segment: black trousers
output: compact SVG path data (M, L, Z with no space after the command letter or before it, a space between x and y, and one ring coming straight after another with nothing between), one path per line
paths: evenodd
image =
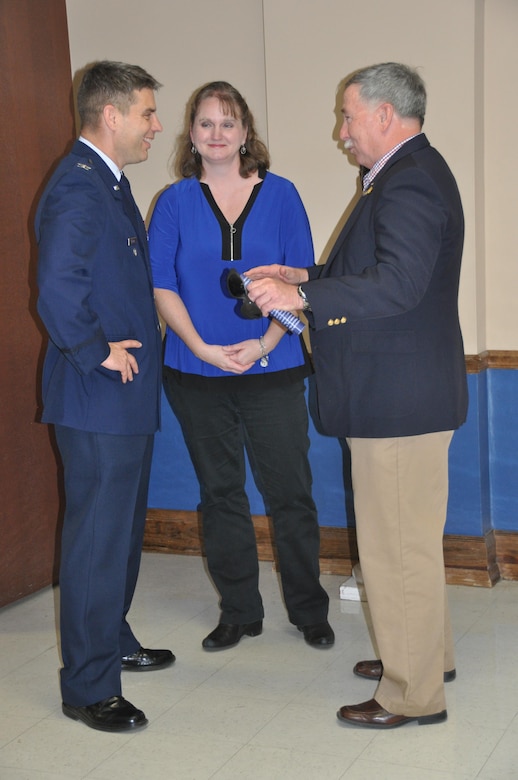
M245 449L258 487L264 499L267 513L272 517L284 599L290 621L297 626L326 621L329 598L319 581L319 551L320 539L316 508L311 494L312 478L308 458L308 419L303 380L281 388L262 390L239 389L235 392L214 392L182 387L176 380L173 373L166 368L163 376L166 395L181 425L200 484L204 539L209 571L221 598L221 623L242 624L262 619L264 612L258 585L259 570L255 535L245 488L246 470Z

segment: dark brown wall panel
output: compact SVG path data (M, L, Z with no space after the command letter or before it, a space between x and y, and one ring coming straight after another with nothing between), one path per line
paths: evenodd
M69 147L74 137L71 76L65 0L0 0L0 263L2 268L0 295L0 607L55 581L61 502L54 449L49 429L38 421L40 406L40 378L45 338L36 313L36 247L31 227L38 198L51 170L59 158Z

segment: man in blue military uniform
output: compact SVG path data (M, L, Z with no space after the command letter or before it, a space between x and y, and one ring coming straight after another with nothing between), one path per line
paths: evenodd
M145 226L121 169L147 159L152 140L162 128L156 114L155 92L161 85L139 66L105 61L86 69L77 96L82 131L70 154L61 161L44 192L37 210L35 227L39 248L38 279L39 291L38 310L50 337L43 373L43 422L53 423L64 469L66 505L62 539L60 579L60 615L62 659L61 686L64 714L96 729L116 732L146 726L146 715L121 696L121 669L143 671L166 668L175 660L171 651L143 649L126 621L138 575L146 514L148 485L154 434L159 424L161 336L154 303Z

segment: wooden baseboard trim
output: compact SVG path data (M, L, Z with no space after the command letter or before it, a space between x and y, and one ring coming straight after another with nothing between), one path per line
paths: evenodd
M155 509L148 509L144 543L144 550L150 551L203 556L204 550L201 518L198 512ZM321 540L320 561L322 573L350 575L354 564L358 559L355 534L350 534L348 529L327 527L321 529ZM254 515L253 520L257 543L259 560L275 561L276 554L273 540L274 536L270 517L262 515Z
M492 587L501 577L496 555L495 533L491 532L482 537L451 535L445 535L443 542L446 577L447 584L478 586L483 587Z
M510 580L514 581L518 580L518 532L495 531L496 555L501 578L505 580Z
M448 535L444 537L444 549L446 580L448 584L492 587L499 579L518 580L518 533L492 531L482 537ZM149 551L204 556L204 550L200 516L197 512L156 509L149 509L144 540L144 550ZM322 574L337 574L349 577L358 558L355 529L322 526L320 530L321 534L320 565ZM257 542L259 560L275 561L276 554L270 517L256 514L253 519Z

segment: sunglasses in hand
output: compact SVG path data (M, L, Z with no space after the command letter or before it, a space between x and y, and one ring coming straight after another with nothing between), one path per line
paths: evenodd
M239 274L234 268L227 272L226 280L226 284L228 291L233 298L241 299L242 303L240 311L241 316L247 319L255 319L263 316L261 311L257 305L249 299L246 289L251 280L244 275ZM291 312L275 309L270 312L270 315L283 325L291 333L299 335L305 327L304 322Z
M240 312L241 316L247 319L257 319L263 316L261 311L257 305L251 301L247 293L245 283L241 275L234 269L230 269L227 274L226 281L228 291L233 298L242 300Z

